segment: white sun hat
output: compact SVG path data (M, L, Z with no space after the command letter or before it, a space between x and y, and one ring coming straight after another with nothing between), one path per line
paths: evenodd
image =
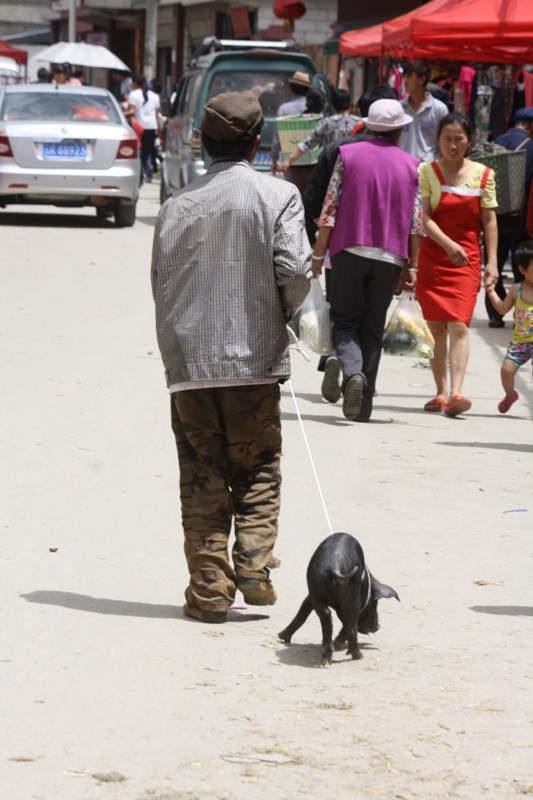
M413 121L413 118L405 113L401 105L397 100L387 99L381 99L373 102L369 109L369 116L362 119L369 130L377 132L384 132L402 128Z

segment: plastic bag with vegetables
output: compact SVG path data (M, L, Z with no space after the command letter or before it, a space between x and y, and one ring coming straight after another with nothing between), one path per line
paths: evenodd
M415 354L422 358L434 358L434 339L423 317L421 309L411 292L404 291L385 329L383 343L384 352L393 355Z
M319 279L312 279L309 292L301 307L301 314L299 322L300 335L302 343L319 355L329 355L333 350L330 317L330 305L324 299Z

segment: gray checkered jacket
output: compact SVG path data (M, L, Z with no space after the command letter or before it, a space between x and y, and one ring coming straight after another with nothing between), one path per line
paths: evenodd
M165 203L160 211L155 228L152 264L152 286L156 309L157 333L168 385L192 381L264 380L290 377L290 361L285 323L308 293L309 281L305 276L310 266L311 253L304 227L304 213L299 193L294 185L255 171L246 161L222 160L214 163L205 174Z

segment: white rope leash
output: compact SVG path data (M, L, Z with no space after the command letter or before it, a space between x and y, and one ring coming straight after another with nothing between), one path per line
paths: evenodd
M306 447L308 452L313 472L324 511L330 533L332 534L333 531L319 481L318 477L309 445L295 395L290 379L288 383L294 403L297 415L301 428Z

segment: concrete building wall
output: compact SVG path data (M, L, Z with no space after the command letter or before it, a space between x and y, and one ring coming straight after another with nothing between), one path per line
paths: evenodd
M50 0L19 0L6 2L0 0L0 38L14 34L22 33L33 30L38 30L47 27L48 23L43 23L42 16L43 12L50 11ZM15 40L12 44L16 47L17 44Z
M323 45L326 39L333 35L331 26L335 24L337 17L337 0L305 0L306 14L300 19L295 21L293 38L300 45ZM271 26L282 26L283 21L274 16L272 9L273 5L272 0L252 0L246 4L251 8L255 7L258 11L258 31L265 31Z
M337 0L305 0L307 12L303 18L295 21L292 37L300 47L312 57L319 70L323 70L324 54L323 48L325 42L332 34L332 28L337 18ZM215 17L216 11L222 11L229 14L232 3L214 2L189 5L185 6L185 40L184 65L188 63L194 46L201 42L205 37L214 35ZM274 26L280 35L283 27L283 20L275 17L272 10L273 0L249 0L246 4L249 10L255 10L257 14L257 32L259 37L272 38L267 36L267 32Z

